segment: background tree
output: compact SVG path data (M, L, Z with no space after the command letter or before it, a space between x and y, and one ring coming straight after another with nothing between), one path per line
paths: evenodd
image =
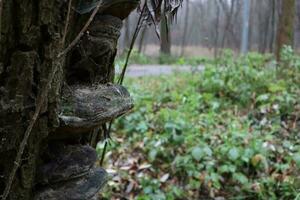
M243 20L242 37L241 48L241 52L242 54L246 54L248 50L249 30L249 26L250 8L250 1L248 0L244 0L243 3Z
M293 46L294 38L294 29L295 9L296 3L295 5L295 0L285 0L281 1L280 9L279 22L277 33L276 50L276 54L277 60L280 60L280 54L281 50L284 45L289 45Z
M138 52L141 53L142 53L144 44L144 40L147 32L147 27L143 27L143 30L142 28L139 40Z
M183 38L182 37L181 50L180 55L183 56L184 54L184 50L186 43L188 29L189 23L189 13L190 15L189 8L189 0L185 0L185 5L186 7L184 21L185 19L184 23Z
M124 38L124 48L127 49L129 48L130 44L130 37L131 39L130 31L131 27L130 26L130 19L129 17L125 20L124 27L125 31Z
M219 53L224 49L228 48L238 53L240 52L242 43L243 19L243 1L233 0L193 0L188 3L184 3L178 13L181 17L176 20L176 22L171 24L169 30L171 37L171 53L175 56L181 56L182 52L182 44L185 43L185 55L199 55L213 57L217 48ZM263 53L271 53L276 52L277 42L277 34L281 17L279 17L279 11L281 11L282 3L286 4L288 1L280 0L249 0L249 22L248 51L255 51ZM145 54L152 56L159 56L161 45L155 34L147 34L143 40L143 47ZM295 28L294 40L293 45L296 50L300 48L299 36L300 31L298 24ZM299 16L299 0L295 0L295 3L298 3L295 16ZM187 12L189 12L188 19L188 24L186 34L185 33L186 20ZM134 29L134 19L130 26ZM153 27L148 30L153 32ZM218 34L218 40L215 39Z
M168 18L166 14L164 12L161 17L162 17L160 24L160 35L161 39L160 42L161 43L160 47L160 51L161 53L166 55L170 55L171 51L171 38L170 31L168 27Z

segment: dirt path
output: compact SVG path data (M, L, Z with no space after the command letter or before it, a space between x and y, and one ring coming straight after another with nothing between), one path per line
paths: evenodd
M129 65L126 74L126 76L134 77L153 76L166 75L171 74L177 72L190 72L188 71L195 72L199 72L204 70L204 66L201 65L196 67L188 66L180 66L162 65ZM121 70L116 70L119 75L120 71Z

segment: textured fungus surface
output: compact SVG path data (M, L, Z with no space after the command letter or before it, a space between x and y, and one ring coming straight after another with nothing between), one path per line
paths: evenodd
M107 15L103 16L101 15L97 15L86 33L73 52L70 60L70 64L67 68L66 76L68 85L85 84L103 83L112 82L114 77L114 60L117 50L117 43L120 33L122 26L122 22L119 18Z
M57 184L53 186L50 186L43 190L35 196L34 200L89 200L93 198L105 184L107 181L107 173L101 168L97 168L90 170L87 175L81 178L75 179L68 182L62 182L61 184Z
M85 87L83 86L72 88L67 89L64 94L63 103L61 107L62 110L59 116L61 125L54 134L59 137L59 134L86 133L92 130L96 127L104 123L114 119L130 111L133 107L133 101L127 89L119 85L106 84L92 87Z
M97 155L95 150L89 146L73 145L67 145L69 146L62 145L58 145L54 144L49 147L49 151L47 153L47 158L45 162L38 170L38 174L37 179L39 184L52 184L65 181L83 176L93 167L97 159Z
M45 159L40 165L37 177L38 183L36 187L37 193L35 200L45 199L50 200L97 200L97 194L106 182L106 174L105 170L94 167L97 158L95 150L88 146L76 145L69 145L70 141L75 142L76 138L89 137L93 138L96 130L105 123L110 121L130 111L133 107L133 101L127 89L120 85L112 84L114 77L114 60L117 50L117 43L122 26L122 19L128 15L132 9L137 5L137 1L127 1L123 6L123 12L118 13L123 17L115 15L120 7L117 1L107 1L106 4L111 4L105 11L105 15L98 13L77 46L71 53L66 70L66 85L62 88L61 102L59 106L60 114L58 115L59 125L48 137L52 143L48 147L44 154ZM92 139L92 146L96 142ZM133 7L128 6L128 2Z

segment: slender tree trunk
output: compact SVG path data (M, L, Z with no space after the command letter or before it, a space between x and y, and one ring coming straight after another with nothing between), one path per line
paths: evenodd
M297 20L296 27L297 27L295 31L296 31L295 34L294 40L295 42L295 48L298 50L300 46L300 1L298 0L296 2L296 12Z
M160 31L161 41L160 50L161 54L170 55L171 51L171 41L170 32L168 28L168 24L167 17L165 14L163 14L160 26Z
M232 1L230 6L230 10L227 10L226 2L222 0L220 1L223 9L226 14L226 22L223 36L221 40L221 47L223 48L225 47L225 43L227 39L228 35L229 29L232 29L232 22L231 24L233 13L234 15L234 9L235 1L237 0L234 0Z
M295 7L295 0L283 0L281 3L281 9L279 17L279 23L277 32L276 51L276 57L279 62L280 60L280 54L281 50L284 45L289 45L293 46L294 30Z
M250 7L250 1L248 0L244 0L243 3L243 23L242 34L241 51L242 54L246 54L248 50L249 29L249 25Z
M253 1L251 4L250 8L250 12L249 27L249 48L248 48L251 52L254 48L255 40L254 35L255 29L255 25L256 21L257 21L255 17L256 17L256 7L257 1Z
M147 27L144 27L141 32L139 43L138 50L139 53L142 53L143 49L144 41L147 30Z
M219 41L219 32L220 16L220 8L217 0L215 0L215 3L217 11L216 18L215 27L215 31L214 46L214 58L217 58L218 57Z
M184 24L184 28L183 35L182 39L181 48L180 56L183 56L184 54L184 53L186 42L187 33L189 24L189 0L186 0L186 10Z
M271 23L269 23L271 16L269 10L269 2L267 2L267 7L268 7L266 10L266 6L265 4L266 2L261 2L260 7L259 18L262 19L259 25L260 29L260 34L259 51L261 53L265 53L267 49L268 43L268 39L270 35L269 30L270 30L269 25Z
M125 21L124 25L125 29L124 42L124 48L125 50L129 48L130 44L130 40L131 42L130 37L130 18L128 17Z
M270 23L271 34L269 42L269 52L274 52L274 44L276 29L276 0L271 0L271 6L272 10Z
M239 33L239 31L236 31L236 26L232 26L232 29L229 29L230 33L230 40L229 44L233 45L230 47L234 49L239 49L240 47L240 38L237 33ZM232 24L233 24L237 25L235 24L239 23L238 19L240 18L239 16L241 8L241 2L239 1L233 1L234 9L235 11L232 20Z

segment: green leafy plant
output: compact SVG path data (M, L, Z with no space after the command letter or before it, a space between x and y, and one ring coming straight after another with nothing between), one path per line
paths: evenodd
M125 84L130 88L136 103L134 112L118 121L114 129L117 142L110 146L111 163L107 163L107 167L120 170L117 181L126 188L132 180L136 185L129 193L136 199L165 199L169 200L178 199L208 199L218 197L223 197L227 199L289 199L299 199L300 185L299 175L300 171L300 139L299 132L300 98L299 70L296 66L300 59L291 51L287 49L286 58L295 59L292 63L283 62L278 65L268 56L263 56L259 54L250 54L243 57L236 58L229 52L225 52L216 65L207 64L204 72L194 74L184 73L172 76L150 77L137 78L128 80ZM126 195L123 188L115 188L113 193L105 193L110 198L115 195ZM180 59L180 64L186 62Z

